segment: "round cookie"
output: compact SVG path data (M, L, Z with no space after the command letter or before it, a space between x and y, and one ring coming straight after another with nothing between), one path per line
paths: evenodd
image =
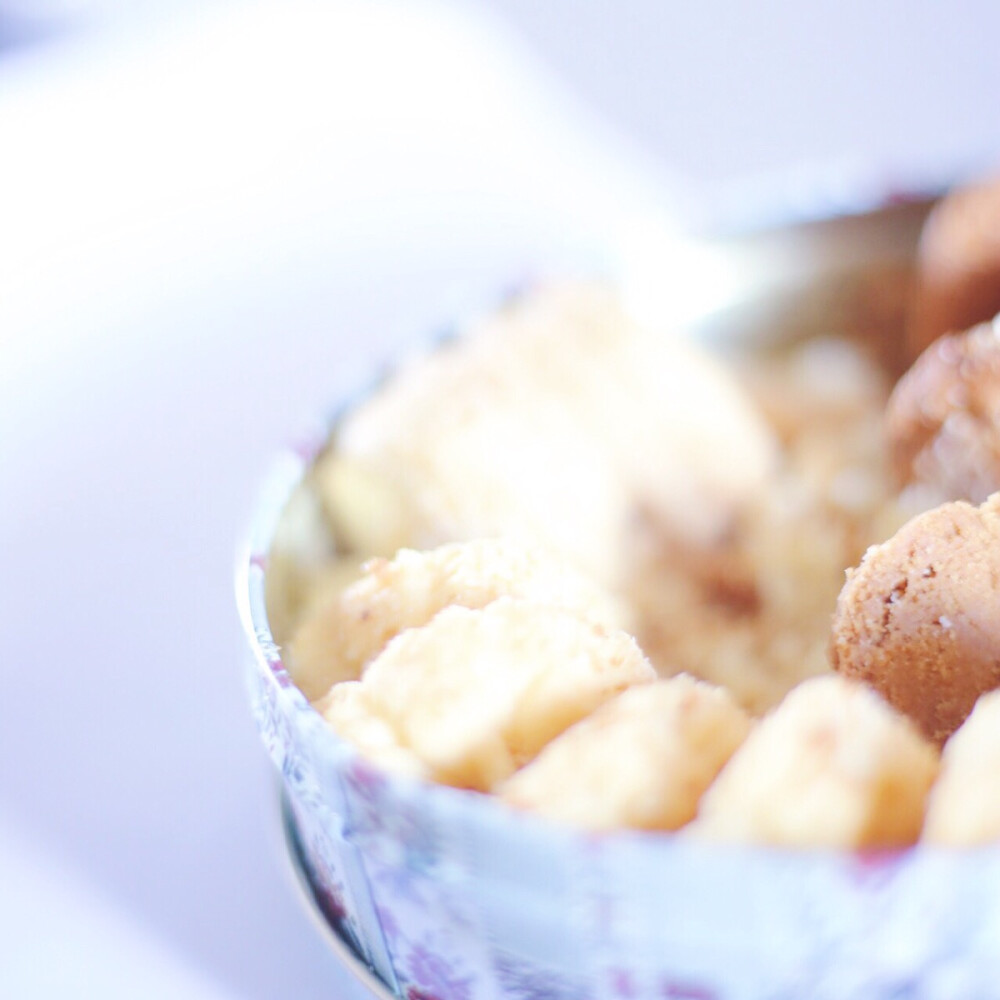
M896 708L910 716L928 737L941 745L964 721L981 693L1000 687L1000 494L977 508L965 502L950 502L912 519L885 543L870 548L857 568L851 571L839 597L833 623L830 651L832 664L841 674L869 682Z
M900 486L917 484L942 500L965 499L979 504L1000 488L1000 340L997 323L982 324L964 333L942 337L929 346L895 387L886 409L886 429L895 477Z
M907 347L914 358L942 334L963 330L992 318L1000 311L1000 177L956 189L936 205L924 226L917 257L917 283L906 331Z
M918 252L917 283L907 327L907 344L911 357L916 357L940 335L965 329L990 319L1000 311L1000 179L991 179L952 191L933 209L924 227Z

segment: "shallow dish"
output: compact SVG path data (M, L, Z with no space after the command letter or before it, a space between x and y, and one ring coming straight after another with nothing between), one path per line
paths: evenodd
M302 489L315 450L301 449L281 456L267 485L238 569L238 599L250 647L249 676L256 721L282 779L290 841L312 900L337 938L377 980L373 988L407 1000L682 998L697 1000L768 997L977 998L1000 996L1000 850L955 852L923 848L880 854L722 846L666 834L618 833L592 836L515 813L488 797L381 774L335 736L292 683L272 637L264 594L273 541L294 494ZM691 321L693 335L754 343L757 338L834 331L881 338L890 366L924 204L909 204L722 244L716 249L731 268L751 276L735 298Z

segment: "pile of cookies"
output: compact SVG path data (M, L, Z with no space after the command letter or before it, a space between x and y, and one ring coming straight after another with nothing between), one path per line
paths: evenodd
M931 216L922 249L909 333L917 361L894 388L861 346L831 336L731 364L666 331L643 329L604 284L563 284L536 289L437 350L411 363L345 416L311 474L310 486L338 547L317 563L278 636L294 679L338 734L387 771L498 796L512 806L586 828L681 830L685 836L797 846L898 847L920 840L962 845L1000 838L1000 793L991 778L1000 761L1000 665L1000 475L1000 338L991 323L952 333L1000 306L988 293L1000 271L1000 197L990 185L946 198ZM989 210L996 216L996 244L979 232ZM978 236L962 240L962 224L975 217Z

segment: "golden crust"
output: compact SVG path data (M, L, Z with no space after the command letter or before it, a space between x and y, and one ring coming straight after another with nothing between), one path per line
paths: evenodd
M839 597L833 623L830 651L833 667L844 676L868 682L896 709L910 716L927 737L940 745L962 724L981 693L1000 686L1000 663L996 633L1000 604L1000 496L977 508L965 502L950 502L913 518L885 543L872 547L848 578Z
M561 821L596 830L625 827L676 830L694 817L701 795L750 729L750 720L725 690L680 674L670 679L631 688L608 702L550 743L538 757L500 786L499 795L512 805Z
M509 539L483 539L474 542L446 545L425 553L402 549L392 560L377 558L365 563L361 578L314 604L292 636L287 659L294 680L311 701L322 696L337 682L357 679L365 665L400 631L426 624L439 611L448 606L483 607L501 596L517 596L573 610L583 617L610 624L624 624L624 610L597 585L542 549L525 547Z
M389 725L400 745L418 756L436 781L487 791L533 757L554 737L629 685L651 681L655 674L631 636L588 622L564 609L503 596L481 609L446 607L424 626L401 631L367 667L358 686L367 711Z
M918 253L917 283L908 324L907 339L910 357L915 358L940 336L964 330L993 318L1000 310L1000 179L993 178L953 190L935 207L924 226Z
M937 773L938 756L934 747L920 736L907 718L897 714L867 687L832 675L803 682L770 714L760 722L703 797L697 821L689 827L693 834L716 840L758 842L792 847L885 848L913 844L921 833L926 795Z
M992 322L962 333L939 338L925 351L895 387L886 408L886 428L896 480L901 487L916 484L940 500L964 499L978 504L1000 488L1000 335Z

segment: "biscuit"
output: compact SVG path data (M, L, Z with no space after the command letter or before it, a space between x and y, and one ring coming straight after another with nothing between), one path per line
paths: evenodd
M894 474L900 487L916 484L928 494L944 500L964 499L978 504L1000 488L1000 337L995 324L983 324L966 332L940 337L925 351L895 387L886 408L886 426Z
M325 600L316 602L292 636L287 661L293 679L311 701L321 697L337 682L359 678L363 666L402 630L426 624L438 611L450 605L479 608L504 595L521 597L573 610L582 616L611 625L624 624L625 611L598 586L549 553L505 539L484 539L472 542L446 545L425 553L402 549L392 560L379 558L368 561L360 578L346 588L329 593Z
M349 742L371 763L391 773L422 779L429 777L429 770L414 753L401 745L396 733L390 725L375 714L367 703L361 684L355 681L348 681L335 686L316 706L329 724L343 739Z
M910 357L915 358L940 336L965 329L991 319L1000 311L1000 179L989 179L952 191L935 206L925 223L918 250L916 288L908 321L907 340Z
M930 795L923 838L928 842L954 846L971 846L1000 840L1000 786L996 780L1000 769L1000 692L994 691L980 697L968 718L947 743L943 751L941 773Z
M512 805L553 819L597 831L623 827L675 830L694 817L700 797L750 729L750 718L725 690L680 674L673 678L631 688L611 700L551 742L537 758L507 780L499 789L500 796Z
M838 599L832 627L830 650L832 666L844 676L868 682L896 709L909 715L927 737L940 745L960 726L981 694L1000 685L1000 495L977 507L961 501L948 503L912 518L888 542L869 548L858 567L850 572Z
M613 293L603 285L566 283L542 287L394 374L393 379L347 414L338 429L334 446L316 478L344 546L386 556L401 545L424 549L446 542L510 533L549 546L609 587L621 586L629 573L622 543L639 508L688 537L710 539L726 529L735 510L763 487L777 454L774 437L733 376L705 351L664 330L650 331L633 322Z
M654 671L629 634L585 621L567 610L503 596L481 609L446 607L424 626L401 631L367 667L359 684L367 709L391 727L399 744L416 754L435 780L486 792L538 753L550 740L630 685L654 680Z
M933 745L923 739L909 720L893 711L872 689L832 674L803 682L757 725L703 797L697 819L689 828L693 834L714 840L756 842L792 847L817 846L836 848L886 848L913 844L921 833L926 795L937 773L938 755Z

